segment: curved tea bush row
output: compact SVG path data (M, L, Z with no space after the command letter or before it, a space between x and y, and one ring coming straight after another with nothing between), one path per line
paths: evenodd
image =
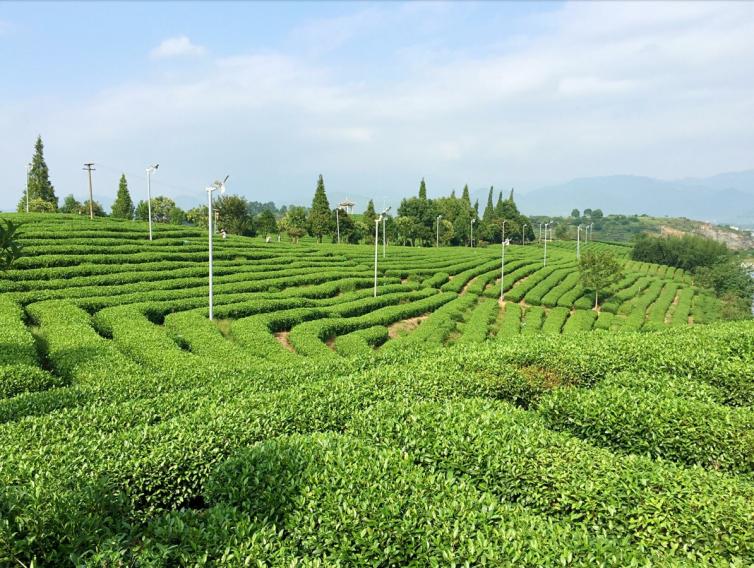
M688 325L688 320L690 313L693 299L695 292L693 288L682 288L678 293L678 302L672 314L671 321L671 325L676 326L684 326Z
M531 305L536 306L540 305L544 296L552 289L556 287L566 276L573 269L559 269L554 271L527 292L524 297L525 302Z
M564 307L557 307L552 309L548 312L545 320L542 326L542 332L549 334L560 334L563 327L570 314L570 310Z
M521 325L521 333L524 335L533 335L539 333L546 315L545 309L540 306L533 306L526 309L523 318Z
M460 296L453 294L453 299L447 301L440 307L434 310L424 322L410 334L398 337L384 347L391 349L396 348L400 349L407 344L427 344L442 345L456 329L457 325L463 318L465 313L476 303L478 296L471 294L467 294Z
M514 565L531 567L581 565L638 565L668 559L649 556L620 542L591 534L587 529L542 518L477 489L461 478L425 471L392 448L375 448L362 440L340 434L292 435L265 442L234 454L209 478L204 500L212 505L206 512L183 511L160 517L151 522L133 550L133 560L140 565L193 565L198 549L210 563L222 564L234 559L238 564L256 562L275 565L424 566L455 565ZM94 564L122 564L124 551L112 545L97 554L81 559ZM158 546L166 533L170 535L171 547ZM311 523L311 511L317 511L317 523Z
M337 337L334 343L335 350L341 355L349 357L362 357L371 354L374 348L385 343L388 339L388 332L387 328L381 325L377 325L365 329L359 330L343 335Z
M674 301L678 288L678 284L674 282L668 282L663 287L658 297L649 309L646 323L644 327L649 330L662 328L665 325L666 315Z
M600 311L600 312L594 325L594 330L602 330L607 331L611 329L616 323L616 317L614 313L604 311Z
M688 559L717 561L721 558L742 563L754 561L754 485L699 469L690 470L636 456L620 457L571 437L548 430L538 417L504 403L474 400L445 403L395 403L374 407L355 418L347 430L385 447L394 447L431 472L457 475L505 500L535 512L561 518L614 538L626 538L646 550L659 552L671 550Z
M377 325L388 325L399 320L417 316L435 310L458 296L454 292L434 293L427 297L406 304L390 305L361 316L350 318L328 318L314 320L296 325L291 331L290 340L298 353L308 356L331 357L335 354L324 342L332 338L360 329Z
M480 265L478 263L476 266L458 274L454 275L453 279L441 286L440 290L444 292L451 292L460 293L469 281L482 274L499 269L499 262L496 260L492 260Z
M117 406L82 409L67 424L65 436L60 437L60 416L39 417L36 431L20 428L0 433L6 451L0 469L0 511L5 512L0 527L0 554L28 563L34 555L46 565L66 562L70 553L91 550L114 533L129 530L129 526L164 510L181 508L201 496L214 468L235 451L256 442L289 433L306 433L324 430L342 430L355 413L382 400L431 400L473 395L495 396L499 381L494 377L468 376L464 373L438 373L433 369L405 371L399 367L389 374L376 370L343 379L327 379L321 383L301 382L293 389L267 394L255 393L252 380L224 382L224 393L202 396L190 391L165 395L158 410L152 401L138 401ZM40 448L45 459L40 460L33 448Z
M549 308L552 308L558 305L561 297L570 292L575 291L579 286L580 275L578 271L573 271L565 275L565 276L559 283L548 291L541 299L541 304ZM564 304L564 307L571 307L572 303ZM575 300L578 296L573 299Z
M631 302L630 312L624 323L623 328L626 330L639 330L644 326L647 308L658 298L664 286L663 280L656 280L651 283L649 287Z
M656 458L662 458L688 465L698 465L709 469L748 474L754 472L754 412L747 408L732 409L712 402L692 400L663 393L655 393L639 390L633 386L609 385L592 389L563 389L554 391L541 400L539 410L550 428L568 431L589 442L623 452L641 454Z
M33 366L37 364L37 355L35 343L31 334L23 322L24 312L18 304L0 295L0 365L24 364Z
M497 301L489 298L480 298L463 327L462 335L458 338L457 343L461 344L468 343L479 343L485 341L488 336L490 326L498 314L499 310L499 306Z
M573 312L568 319L565 324L562 331L565 334L570 334L589 331L591 330L598 316L597 312L590 310L586 310L580 309Z
M521 328L522 310L520 305L512 302L506 302L504 305L504 309L502 319L496 336L499 338L505 338L519 334Z

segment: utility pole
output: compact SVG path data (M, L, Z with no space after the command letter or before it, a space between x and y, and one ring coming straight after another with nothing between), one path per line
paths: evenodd
M90 220L93 219L93 203L92 180L92 171L96 171L96 169L92 167L96 164L92 163L85 163L83 169L88 172L89 190L89 210Z

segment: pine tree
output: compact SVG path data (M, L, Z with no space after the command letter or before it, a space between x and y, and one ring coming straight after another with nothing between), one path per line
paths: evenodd
M363 216L363 221L366 227L366 235L365 240L367 244L374 244L374 227L377 217L374 205L373 200L369 200L367 208Z
M49 172L44 157L44 146L40 135L38 137L35 146L35 152L31 164L28 180L28 193L29 201L36 200L41 200L50 204L53 210L57 211L58 205L58 200L54 192L54 188L49 179ZM26 196L25 191L18 206L18 211L25 211L26 203Z
M489 191L487 203L485 209L483 213L483 221L486 223L491 223L494 218L495 210L493 203L493 187L491 186Z
M427 198L427 193L426 186L424 178L422 178L420 183L419 194L419 199L426 200Z
M133 220L134 212L134 206L129 193L125 174L122 174L120 181L116 199L112 207L112 217Z
M501 219L503 218L504 210L503 205L502 192L499 192L497 203L496 203L494 211L495 212L494 217L497 219Z
M465 185L463 189L462 195L461 199L464 205L469 209L471 208L470 194L469 191L468 185Z
M317 237L318 242L322 242L322 235L329 234L332 230L332 217L328 199L326 195L324 183L322 175L320 174L309 214L309 228L311 235Z

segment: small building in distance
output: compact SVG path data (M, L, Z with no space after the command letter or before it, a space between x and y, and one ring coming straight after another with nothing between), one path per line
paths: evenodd
M343 201L338 204L338 209L350 215L351 214L353 213L353 209L355 205L355 203L351 201L351 200L347 198L347 199Z

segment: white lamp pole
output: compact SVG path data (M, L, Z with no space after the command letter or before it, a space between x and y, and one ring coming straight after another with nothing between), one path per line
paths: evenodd
M525 245L525 229L527 226L527 224L523 224L522 229L522 245Z
M155 164L150 166L146 170L147 178L148 200L147 199L148 207L148 215L149 237L150 242L153 240L152 227L151 196L151 174L157 170L160 164Z
M32 163L31 165L30 163L26 165L26 213L29 213L29 182L30 174L32 167Z
M580 223L577 228L577 239L576 256L577 260L580 260L580 233L582 226Z
M470 242L470 246L472 249L474 245L473 236L473 229L476 219L472 219L470 224L471 226Z
M382 219L383 240L383 258L385 258L386 254L386 216L383 216Z
M442 217L442 215L438 215L436 219L436 226L437 224L436 231L436 247L440 248L439 247L439 224Z
M505 248L505 226L506 220L503 220L502 223L501 251L501 277L500 300L501 302L504 301L504 262L505 258L504 254Z
M337 237L337 243L340 244L340 240L339 221L339 208L336 208L336 217Z
M209 254L209 320L213 320L213 225L212 205L213 199L213 192L219 190L222 195L225 191L225 183L229 176L226 176L222 182L216 181L210 186L206 188L208 199L208 232Z
M384 222L385 216L392 207L387 207L380 213L378 219L375 219L375 240L374 263L374 297L378 296L377 295L377 288L378 266L378 255L379 233L379 226L380 222ZM384 224L383 226L383 234L384 232ZM384 255L384 247L383 249L383 257ZM383 242L383 248L384 246L384 240Z
M378 257L378 246L379 238L378 234L379 228L379 224L381 220L381 216L375 220L375 238L374 261L374 287L373 296L376 297L377 295L377 275L378 267L377 269Z
M593 242L593 223L590 223L589 227L590 237Z
M544 226L544 232L545 230L544 237L544 257L543 266L546 266L547 258L547 231L548 225L551 223L545 223Z

